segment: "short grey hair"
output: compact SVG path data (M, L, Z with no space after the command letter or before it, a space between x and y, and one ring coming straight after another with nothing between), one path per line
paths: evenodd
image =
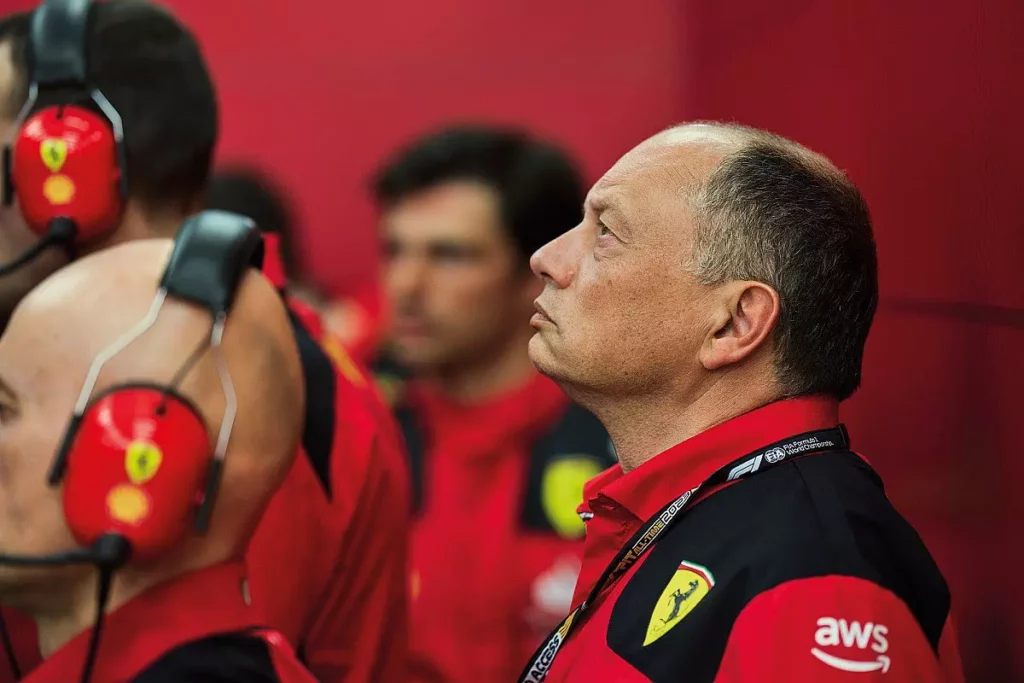
M865 201L850 179L825 158L789 140L767 132L731 124L711 124L738 133L738 150L728 155L695 194L696 229L690 269L700 282L710 285L732 280L752 280L771 286L780 296L781 313L773 334L777 378L785 396L827 394L843 401L859 387L864 347L878 300L877 259L870 218Z

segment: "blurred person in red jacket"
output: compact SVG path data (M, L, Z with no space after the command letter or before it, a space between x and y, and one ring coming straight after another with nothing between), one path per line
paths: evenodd
M383 326L382 295L378 283L365 284L349 296L333 298L314 282L304 261L295 228L295 211L288 193L266 173L254 167L238 164L218 169L211 181L208 193L210 207L239 213L253 217L264 232L276 236L280 249L280 262L290 297L316 312L331 347L338 343L346 351L344 356L364 365L370 361L377 350Z
M407 537L400 533L370 534L375 525L384 524L400 530L408 524L409 500L408 471L396 423L362 365L354 360L323 319L314 288L306 287L307 296L293 295L293 282L305 283L293 240L292 211L283 192L264 174L252 169L237 168L215 172L206 189L205 208L249 215L264 232L267 248L264 271L287 300L293 322L302 332L300 346L306 371L307 390L325 396L333 390L335 414L309 415L306 435L314 468L321 471L333 494L326 509L322 491L313 491L306 502L311 516L318 516L325 535L322 541L337 546L337 564L324 567L318 581L334 584L338 591L320 626L314 626L310 644L299 650L322 680L399 680L405 653L407 597ZM287 565L303 554L332 554L311 548L302 549L309 539L297 534L287 539L280 536L281 527L267 523L266 543L255 547L250 554L254 561L288 572ZM294 599L281 592L275 610L297 614L316 612L315 601L296 611L292 606ZM267 517L278 515L284 525L294 511L272 505ZM336 440L331 454L315 446L328 433Z
M415 680L466 683L511 681L548 628L566 614L579 566L583 525L576 512L584 481L614 463L607 434L590 414L571 403L553 383L535 372L528 359L529 321L540 284L527 268L531 251L579 222L584 188L575 167L561 151L514 129L460 126L413 142L385 163L373 182L386 254L384 282L393 323L389 353L376 367L403 429L413 475L416 518L413 541L411 636Z
M407 575L408 477L394 424L370 383L361 372L341 372L318 342L316 315L296 302L290 302L292 329L301 357L307 396L301 451L257 530L248 555L252 598L265 615L266 625L283 633L322 681L400 681L404 664ZM174 234L184 218L202 207L218 133L216 95L196 39L167 11L146 2L112 0L91 6L86 35L89 77L123 118L128 193L126 205L113 229L76 249L79 256L126 241ZM10 141L14 122L28 94L28 13L17 13L0 21L0 122ZM20 299L46 276L64 265L77 254L51 248L23 267L0 278L0 318L4 323ZM0 208L0 262L8 263L37 241L16 205ZM22 615L4 612L23 672L39 662L34 624Z

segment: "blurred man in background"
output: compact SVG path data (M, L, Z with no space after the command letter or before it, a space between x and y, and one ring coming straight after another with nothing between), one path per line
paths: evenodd
M370 284L349 298L335 299L321 289L312 279L304 262L297 234L294 208L286 192L267 174L254 168L237 165L219 169L211 180L207 193L207 207L239 213L253 218L264 233L275 235L280 246L280 261L289 296L317 314L315 325L322 328L318 334L322 345L339 364L346 365L353 359L363 365L370 361L379 344L382 324L378 287Z
M411 639L415 680L461 683L511 681L546 630L567 613L579 565L583 525L576 512L584 481L614 463L607 434L590 414L570 403L554 384L534 371L527 354L533 301L542 288L527 266L532 251L580 222L583 184L571 162L557 149L512 129L466 127L446 130L416 141L387 162L373 182L386 250L385 285L393 325L388 358L377 365L405 435L414 482L415 525L413 538Z
M329 358L294 311L290 322L301 357L306 397L302 451L259 525L248 554L252 600L265 615L266 625L283 632L321 681L388 681L400 679L405 650L406 573L408 485L395 431L374 393L363 378L335 373ZM100 89L123 119L129 194L123 214L112 232L78 248L82 254L140 238L174 235L184 218L201 208L218 134L217 103L211 78L194 36L167 11L142 1L113 0L92 5L87 30L88 81ZM17 13L0 22L0 125L8 143L16 132L12 127L29 91L29 13ZM0 318L4 323L21 298L49 273L67 264L66 253L51 249L44 257L0 280ZM0 208L0 264L11 261L36 240L16 205ZM23 671L39 661L32 624L12 614L10 623ZM388 527L388 533L374 533L377 524Z

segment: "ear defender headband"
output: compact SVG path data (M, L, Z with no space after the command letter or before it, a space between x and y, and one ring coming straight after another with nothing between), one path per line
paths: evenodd
M70 249L95 239L116 228L128 195L122 120L116 109L99 89L90 83L88 67L88 22L92 3L88 0L46 0L32 15L28 41L28 97L16 120L18 131L12 143L3 149L3 204L10 205L16 198L22 215L39 240L15 260L0 267L0 277L22 267L52 245Z
M262 267L264 247L259 231L250 219L226 212L206 211L183 223L150 309L138 323L93 359L47 479L51 486L63 485L63 508L68 526L82 548L49 556L0 556L0 564L33 565L94 564L100 568L97 616L81 681L88 681L95 660L112 574L126 563L145 564L154 562L177 546L189 529L204 534L210 523L237 408L234 387L221 346L225 326L239 286L248 269ZM166 386L153 383L120 384L94 395L95 385L102 367L154 326L168 297L189 302L211 313L211 332L190 355ZM179 384L207 350L212 352L225 398L225 413L215 444L210 443L207 423L195 405L177 391Z

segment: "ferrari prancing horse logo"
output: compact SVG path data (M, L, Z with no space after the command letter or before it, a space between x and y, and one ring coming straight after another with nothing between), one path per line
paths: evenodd
M656 641L687 616L708 593L714 585L714 577L708 569L700 565L683 561L663 591L654 608L648 627L644 643L645 647Z

